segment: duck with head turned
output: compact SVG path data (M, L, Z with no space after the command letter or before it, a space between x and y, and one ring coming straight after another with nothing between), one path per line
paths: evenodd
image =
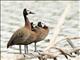
M23 14L25 22L25 23L24 27L21 28L14 32L12 36L8 42L7 47L8 48L13 45L19 45L20 51L21 54L21 45L24 45L24 42L28 39L31 34L30 32L31 30L31 25L27 16L27 15L31 14L35 14L30 11L25 9L23 10ZM27 42L27 45L31 43L33 42ZM28 13L28 11L29 11L29 12Z

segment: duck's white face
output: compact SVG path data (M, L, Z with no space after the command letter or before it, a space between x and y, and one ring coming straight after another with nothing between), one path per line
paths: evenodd
M44 27L45 23L41 22L42 27Z
M40 24L42 25L43 28L45 24L44 23Z
M27 14L36 14L34 13L29 10L27 10Z
M28 15L30 12L28 9L27 11Z
M42 27L46 26L46 27L48 26L44 23L42 23Z

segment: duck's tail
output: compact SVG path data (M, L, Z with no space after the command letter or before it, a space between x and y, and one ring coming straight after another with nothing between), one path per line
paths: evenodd
M7 48L9 48L10 44L7 44Z
M13 45L10 40L7 44L7 48L8 48Z

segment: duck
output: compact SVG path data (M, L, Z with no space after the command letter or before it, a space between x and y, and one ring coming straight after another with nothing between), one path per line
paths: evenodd
M40 22L38 22L38 26L41 27L40 29L42 33L41 34L39 38L41 39L39 40L42 40L46 38L49 32L49 27L46 25L42 26L42 23Z
M41 30L41 33L37 39L36 39L35 44L35 46L37 42L44 40L47 36L49 32L49 29L47 25L42 26L42 23L40 22L38 22L37 27L38 25L40 32Z
M45 39L48 34L49 30L48 26L44 25L42 28L42 23L40 22L38 22L37 26L33 27L33 23L31 23L32 27L32 31L35 32L37 36L35 40L33 41L35 46L35 53L37 51L36 47L36 43Z
M27 15L31 14L35 14L34 13L30 11L25 8L24 7L23 14L25 22L25 25L14 32L7 44L7 48L9 48L11 46L15 45L19 45L20 53L21 55L21 45L24 45L24 42L27 40L27 41L26 45L31 44L29 43L33 43L32 42L28 40L29 36L30 38L31 32L31 25L29 20L27 16Z

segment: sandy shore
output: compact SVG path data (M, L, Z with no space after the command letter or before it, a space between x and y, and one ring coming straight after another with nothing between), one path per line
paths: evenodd
M29 59L26 58L26 56L25 58L23 54L13 54L1 53L1 60L39 60L37 58ZM78 56L74 57L76 58L70 58L69 56L69 59L74 60L80 60L80 55ZM47 60L51 60L53 59L49 59ZM58 59L59 59L59 58L58 57ZM64 58L63 57L63 59L64 59Z

